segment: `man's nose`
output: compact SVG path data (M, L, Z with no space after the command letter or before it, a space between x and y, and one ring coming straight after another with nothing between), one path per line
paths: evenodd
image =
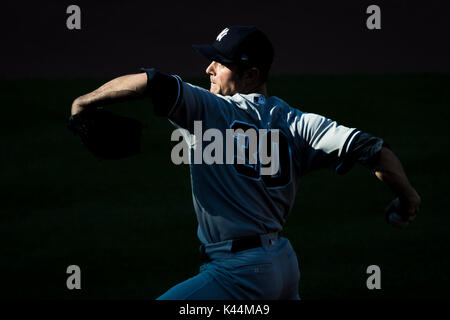
M215 61L211 62L209 66L207 67L206 72L209 75L213 75L215 70L215 62L213 62Z

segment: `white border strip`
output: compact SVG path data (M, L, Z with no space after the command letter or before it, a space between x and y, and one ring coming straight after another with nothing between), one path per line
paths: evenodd
M178 88L178 92L176 100L174 104L170 110L168 114L169 115L171 114L176 105L177 105L180 98L181 86L181 81L180 77L176 75L171 75L177 80Z
M347 153L352 142L352 141L355 137L360 131L355 129L351 136L351 137L347 145L346 151L345 152Z

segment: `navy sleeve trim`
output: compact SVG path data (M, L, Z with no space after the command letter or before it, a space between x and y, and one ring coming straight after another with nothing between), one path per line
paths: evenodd
M348 151L346 152L344 162L346 164L341 167L343 168L337 168L337 172L341 174L346 172L350 170L353 165L357 162L373 170L374 170L378 162L380 152L383 146L384 147L390 148L389 144L388 144L382 139L363 132L357 135L352 143L348 147Z
M346 142L344 144L343 149L342 151L346 153L344 154L347 154L353 142L357 136L361 134L361 131L354 129L347 139L346 138Z
M348 151L352 149L353 144L357 141L359 136L361 135L361 131L354 129L346 140L342 148L340 159L338 164L335 169L336 173L341 174L343 174L347 172L352 168L354 164L354 160L353 160L351 155Z

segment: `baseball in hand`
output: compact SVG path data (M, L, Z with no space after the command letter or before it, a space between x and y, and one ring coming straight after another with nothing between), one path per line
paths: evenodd
M408 226L409 222L403 219L397 212L393 211L394 212L389 213L388 218L388 222L392 225L398 228L404 228Z

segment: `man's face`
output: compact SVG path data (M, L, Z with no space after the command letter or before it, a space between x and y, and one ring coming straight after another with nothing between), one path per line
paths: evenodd
M237 76L237 72L234 71L228 67L218 62L214 61L207 67L206 72L210 77L210 92L215 94L226 95L233 95L239 92L240 86L239 77Z

